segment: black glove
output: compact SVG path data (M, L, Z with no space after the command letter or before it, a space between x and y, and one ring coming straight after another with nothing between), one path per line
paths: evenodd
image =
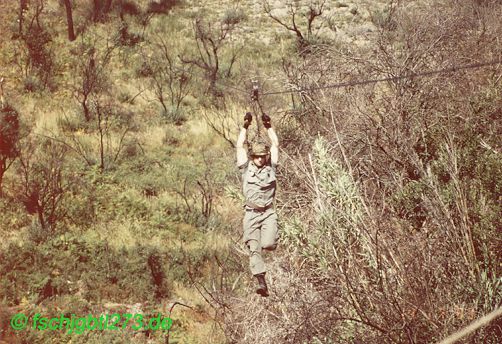
M263 113L262 117L262 121L265 128L267 129L271 128L271 119L267 114Z
M247 112L245 116L244 117L244 123L243 127L247 130L252 121L252 116L251 112Z

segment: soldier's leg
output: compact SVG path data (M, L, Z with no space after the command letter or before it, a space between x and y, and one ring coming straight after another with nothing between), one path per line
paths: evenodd
M266 271L264 262L261 255L262 248L261 245L261 236L260 225L261 225L259 213L251 212L246 212L243 222L244 232L244 239L245 243L249 250L250 258L250 269L253 275L257 275Z
M273 209L269 209L264 214L265 217L262 222L261 231L261 248L267 250L271 251L276 249L278 240L278 232L277 219L277 215Z
M247 244L250 254L250 269L253 275L261 274L262 273L266 272L265 264L262 257L261 252L262 251L261 246L258 240L249 240Z

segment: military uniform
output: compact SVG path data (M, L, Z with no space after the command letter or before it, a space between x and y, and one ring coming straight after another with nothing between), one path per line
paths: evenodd
M255 275L266 272L265 264L261 254L262 250L274 250L277 245L278 236L277 217L273 205L276 189L276 165L266 165L259 168L250 160L238 167L242 174L243 186L243 190L246 202L245 209L245 214L243 222L244 234L244 241L249 249L250 255L250 266L251 272Z

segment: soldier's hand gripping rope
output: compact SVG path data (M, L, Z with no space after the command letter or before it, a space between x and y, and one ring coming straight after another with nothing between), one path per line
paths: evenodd
M248 128L252 121L252 116L251 112L247 112L244 117L244 122L243 126L245 129L249 129Z
M265 113L263 113L262 116L262 121L265 128L267 129L271 128L271 118Z

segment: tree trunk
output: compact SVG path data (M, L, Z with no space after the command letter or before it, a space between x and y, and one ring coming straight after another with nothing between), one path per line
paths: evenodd
M94 22L98 22L101 16L101 0L93 0L93 20Z
M85 93L84 96L84 97L81 103L82 106L84 111L84 115L86 122L89 122L91 118L91 116L90 111L87 104L88 97Z
M3 196L2 186L3 178L6 168L6 166L5 159L2 158L1 162L0 160L0 198L4 197Z
M105 167L104 150L104 138L105 132L104 134L104 129L102 126L102 115L101 110L98 106L97 109L97 113L98 117L97 119L98 129L100 141L100 170L102 173Z
M37 213L39 221L41 228L45 230L46 228L46 222L44 216L44 206L42 205L37 201Z
M73 19L72 14L72 6L70 0L63 0L66 11L67 21L68 37L69 41L74 41L76 38L74 31Z
M18 19L19 27L19 35L22 36L23 32L24 13L27 10L28 2L27 0L20 0L19 13Z

